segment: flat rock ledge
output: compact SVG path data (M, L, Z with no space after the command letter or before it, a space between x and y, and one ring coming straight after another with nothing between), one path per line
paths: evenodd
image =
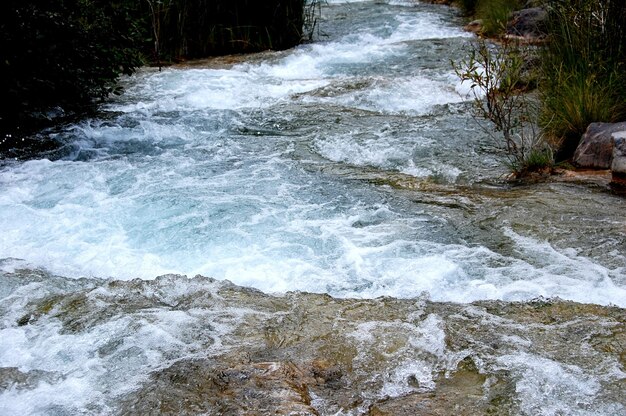
M51 275L43 271L23 269L0 274L12 293L31 293L27 303L8 293L6 299L25 305L13 325L38 329L40 322L57 322L60 333L79 335L93 333L118 321L132 319L137 328L148 323L161 311L178 316L174 331L186 343L169 351L164 361L124 395L109 398L103 406L89 411L125 415L405 415L511 415L578 414L586 409L595 414L625 414L626 402L626 310L616 307L583 304L555 299L540 299L524 302L482 301L466 304L435 302L422 298L337 299L324 294L290 293L278 297L210 278L169 275L150 281L75 280ZM15 368L0 369L0 389L27 389L39 382L53 383L64 376L22 372ZM99 347L97 356L111 367L132 341L138 328ZM24 288L45 287L49 291L32 291ZM192 355L184 345L195 345ZM183 317L193 318L188 328Z

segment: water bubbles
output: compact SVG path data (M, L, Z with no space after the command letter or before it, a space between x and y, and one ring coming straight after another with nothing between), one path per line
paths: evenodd
M563 247L542 236L524 244L518 237L507 235L502 224L510 204L476 181L476 189L464 185L478 176L501 174L484 160L480 134L466 126L474 123L464 111L450 112L449 104L461 101L447 63L456 50L462 49L464 32L446 20L452 12L434 7L399 8L377 3L364 3L360 14L375 6L372 21L346 12L341 19L328 18L335 34L326 41L240 60L226 67L213 61L191 67L172 67L160 72L146 69L129 79L125 94L106 105L101 118L82 122L55 136L69 148L67 159L35 159L0 170L0 256L24 258L62 275L151 279L163 273L203 274L272 292L301 290L347 297L413 297L429 291L433 299L465 302L489 298L520 300L542 295L597 302L623 302L618 272L601 260L560 254ZM31 145L31 138L15 131L1 140ZM542 207L534 210L535 217L548 210ZM550 265L540 259L549 252ZM355 30L342 32L347 24ZM556 223L557 234L565 232Z

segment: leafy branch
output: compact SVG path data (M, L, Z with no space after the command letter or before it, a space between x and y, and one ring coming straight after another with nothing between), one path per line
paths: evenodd
M500 45L494 46L481 39L472 47L467 57L457 63L452 63L456 74L462 82L469 82L474 101L473 114L475 118L490 121L494 129L487 129L483 124L478 122L494 141L494 147L507 158L509 166L517 177L542 166L535 166L542 155L546 165L551 163L551 152L535 129L538 108L530 100L524 87L523 76L530 57L529 46L523 46L507 39Z

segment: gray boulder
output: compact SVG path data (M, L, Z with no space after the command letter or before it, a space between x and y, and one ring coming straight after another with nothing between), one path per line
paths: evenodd
M573 161L574 165L582 168L603 169L607 169L611 168L613 157L613 143L611 138L612 134L618 132L626 130L626 121L619 123L591 123L588 127L579 144L574 154Z
M527 38L536 38L541 39L545 37L547 33L547 18L548 16L546 10L541 7L534 7L513 12L507 24L506 31L507 35L519 36Z
M611 137L613 145L613 155L611 167L612 175L612 182L622 185L626 185L626 128L625 130L613 133Z

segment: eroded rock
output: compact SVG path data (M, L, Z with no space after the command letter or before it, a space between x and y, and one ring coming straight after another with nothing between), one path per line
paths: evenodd
M13 367L0 367L0 393L10 389L19 390L24 390L31 389L39 383L53 383L58 381L62 378L60 374L52 372L39 370L33 370L24 372L17 368Z
M464 28L464 30L474 33L480 33L482 30L483 24L483 20L481 19L477 19L468 23Z
M626 130L626 121L619 123L591 123L588 127L579 144L574 154L573 161L574 165L583 168L606 169L611 168L613 157L613 149L612 134L617 132Z
M312 405L307 385L313 382L310 375L291 362L245 362L235 363L225 358L217 362L205 359L183 360L153 375L149 387L127 398L124 404L124 414L193 415L197 414L220 415L261 415L265 414L284 415L319 415Z
M623 365L622 349L625 317L623 309L548 300L520 303L488 301L465 305L385 298L370 300L342 300L323 295L290 294L280 300L282 312L263 321L242 323L232 341L238 348L201 364L182 362L154 374L152 380L130 397L135 400L134 409L146 410L175 398L174 402L205 403L208 396L214 399L202 409L209 414L257 415L268 414L321 414L414 415L537 414L537 408L574 393L581 405L591 406L595 401L583 387L569 386L562 392L571 377L585 376L594 383L603 383L603 400L615 403L610 409L621 409L626 403L619 383L604 383L597 369ZM267 304L266 295L249 293L245 295L245 306L254 309ZM226 303L232 295L241 303L244 299L236 289L219 293ZM557 391L559 398L546 394L550 389ZM172 413L185 414L186 409L176 408ZM159 386L158 400L154 396L155 386ZM198 385L188 393L189 385ZM534 402L543 395L544 402Z
M7 297L1 307L10 312L14 331L32 332L44 324L54 324L56 336L78 339L84 334L106 334L105 339L90 337L92 344L81 347L81 354L104 371L90 380L103 395L80 408L91 414L152 415L416 415L486 414L520 415L564 414L575 414L581 409L593 409L598 414L623 414L626 409L625 383L626 309L555 300L522 302L482 301L469 304L433 302L425 298L338 299L319 294L293 293L276 296L203 277L166 276L150 281L79 281L21 271L1 274L13 291L36 288L44 280L49 288L24 302L17 296ZM71 380L80 367L69 361L53 373L9 368L0 370L0 387L11 392L52 388L85 383L84 378ZM66 357L73 351L56 351Z

